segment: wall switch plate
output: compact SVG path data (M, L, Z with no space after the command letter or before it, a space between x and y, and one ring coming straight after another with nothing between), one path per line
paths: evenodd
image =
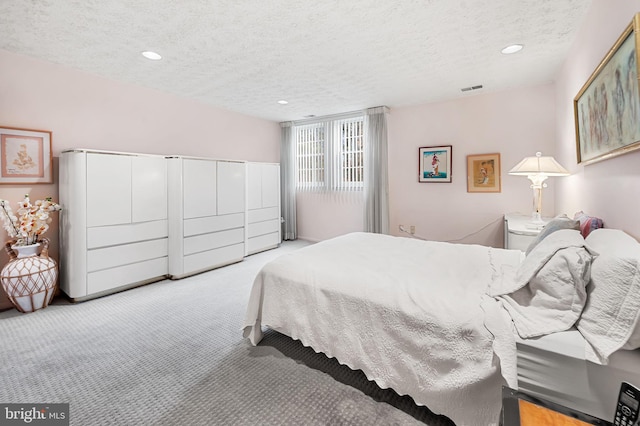
M415 225L411 225L410 228L410 234L413 234L411 235L415 234L416 229Z

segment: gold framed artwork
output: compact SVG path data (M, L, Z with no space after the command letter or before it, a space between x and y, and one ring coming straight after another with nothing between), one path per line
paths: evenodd
M479 192L490 193L501 192L501 179L500 156L499 152L490 154L467 155L467 192Z
M640 37L640 14L636 14L633 19L578 93L574 99L574 115L576 132L577 163L588 164L640 149L640 95L638 83L638 44Z
M52 133L48 131L4 127L0 127L0 184L26 184L53 183L52 150Z
M444 146L419 147L419 183L434 182L440 182L451 183L452 179L451 171L452 161L452 145Z

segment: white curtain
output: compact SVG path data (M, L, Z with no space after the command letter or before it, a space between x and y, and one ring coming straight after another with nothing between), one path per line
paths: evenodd
M296 149L294 128L292 122L280 123L282 136L281 141L281 159L280 163L281 177L281 214L284 219L282 233L284 240L295 240L297 236L296 201Z
M365 110L364 129L365 140L364 153L364 223L365 231L385 234L389 233L388 177L388 142L387 115L390 110L383 106Z

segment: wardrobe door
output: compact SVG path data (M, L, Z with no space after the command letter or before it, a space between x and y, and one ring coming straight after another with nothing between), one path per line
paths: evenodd
M277 207L280 203L280 172L279 165L275 164L262 164L262 207Z
M261 209L262 205L262 165L255 163L247 163L247 188L248 193L247 195L248 203L247 210Z
M132 157L132 222L144 222L167 219L167 167L165 158L161 157Z
M122 224L131 222L131 156L97 153L87 153L87 227Z
M218 161L218 183L217 187L218 193L218 215L244 212L245 208L245 172L246 168L245 163L238 162Z
M217 209L217 198L216 194L217 170L216 162L208 160L183 159L183 197L184 219L203 217L216 215Z

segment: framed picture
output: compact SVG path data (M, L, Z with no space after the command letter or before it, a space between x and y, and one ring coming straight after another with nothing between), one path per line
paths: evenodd
M640 14L636 14L632 23L628 26L576 96L574 100L574 114L576 130L576 147L578 163L588 164L632 151L640 148L640 96L638 84L638 52L637 39L640 28Z
M4 127L0 127L0 184L24 184L53 183L52 162L52 133L48 131L34 130Z
M500 156L499 152L494 154L467 155L467 192L501 192L501 179Z
M419 147L419 182L452 182L451 177L452 145L442 146Z

